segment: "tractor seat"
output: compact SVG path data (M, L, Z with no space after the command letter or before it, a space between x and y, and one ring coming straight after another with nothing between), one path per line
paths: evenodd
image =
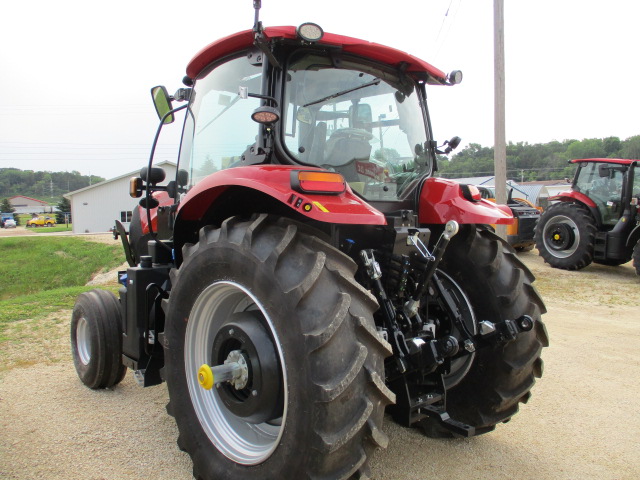
M355 129L343 129L345 130L335 132L327 142L327 157L325 158L324 165L333 168L344 176L347 181L358 181L359 179L356 167L356 161L369 161L372 148L368 140L372 137L371 134L363 130ZM346 132L346 130L355 130L355 132Z

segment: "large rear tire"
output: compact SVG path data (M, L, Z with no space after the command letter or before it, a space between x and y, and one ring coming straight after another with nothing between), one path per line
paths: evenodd
M548 337L540 315L547 310L532 284L534 277L519 259L511 247L492 232L467 225L452 240L439 267L448 277L449 290L463 290L455 295L461 314L470 310L476 322L487 320L496 322L507 319L513 320L527 314L535 321L533 330L521 334L514 340L506 344L477 349L470 367L454 369L445 379L445 385L455 385L447 390L446 405L447 411L452 418L475 427L476 435L494 430L496 424L507 421L518 411L519 403L526 403L536 377L542 377L543 363L540 357L542 348L548 345ZM430 417L421 421L419 425L428 437L452 437L452 433L444 428L434 419Z
M292 222L261 215L248 221L236 217L225 221L220 228L203 227L198 244L183 247L183 264L171 273L172 289L166 310L165 345L166 377L170 399L168 410L175 418L179 431L178 445L192 457L195 478L199 480L274 478L360 478L368 471L368 457L376 446L385 447L388 440L381 429L385 406L395 399L384 383L384 358L391 354L390 346L376 332L372 316L378 304L353 278L356 266L352 260ZM204 390L198 382L198 369L202 364L219 365L234 351L240 350L250 367L246 385L219 384L219 388Z
M71 343L74 365L81 381L88 387L94 389L100 389L109 388L119 383L124 377L126 373L126 368L122 363L122 325L120 305L114 294L108 291L96 289L84 293L79 296L73 308L71 324Z
M582 204L570 202L560 202L550 206L541 216L535 229L535 241L540 255L551 267L569 270L579 270L593 263L595 236L597 230L595 221L587 208Z

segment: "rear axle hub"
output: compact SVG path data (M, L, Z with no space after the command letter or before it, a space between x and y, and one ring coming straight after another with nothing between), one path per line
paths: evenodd
M283 408L281 389L282 380L274 343L261 323L261 313L256 311L233 313L228 322L221 327L214 339L211 358L218 364L212 370L217 393L224 404L231 412L251 423L261 423L281 416ZM218 382L216 375L222 375Z

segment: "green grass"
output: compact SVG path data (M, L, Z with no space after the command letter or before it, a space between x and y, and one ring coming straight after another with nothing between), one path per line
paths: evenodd
M55 289L66 287L85 285L96 272L115 268L125 260L120 246L101 244L74 237L11 237L0 239L1 262L0 267L0 300L4 300Z
M115 269L125 260L120 246L103 244L74 237L10 237L0 239L0 254L2 258L0 265L0 374L15 367L69 360L68 331L68 320L77 296L94 288L86 284L94 274ZM104 287L116 293L118 288L115 284Z
M52 314L63 310L72 309L78 295L96 287L86 286L75 286L42 291L31 295L20 296L5 300L0 300L0 342L11 340L6 333L7 326L12 323L24 320L36 321L37 322L28 322L29 330L36 331L43 326L37 321L48 317ZM110 289L116 293L118 288L114 287Z
M38 233L42 233L63 232L72 231L72 224L67 225L65 224L57 224L53 227L34 227L36 228L29 227L29 230Z

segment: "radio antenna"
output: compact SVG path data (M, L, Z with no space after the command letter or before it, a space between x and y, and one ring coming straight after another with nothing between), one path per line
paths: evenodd
M261 33L262 31L262 24L259 20L259 13L261 6L261 0L253 0L253 6L255 10L255 14L253 31L256 33Z

